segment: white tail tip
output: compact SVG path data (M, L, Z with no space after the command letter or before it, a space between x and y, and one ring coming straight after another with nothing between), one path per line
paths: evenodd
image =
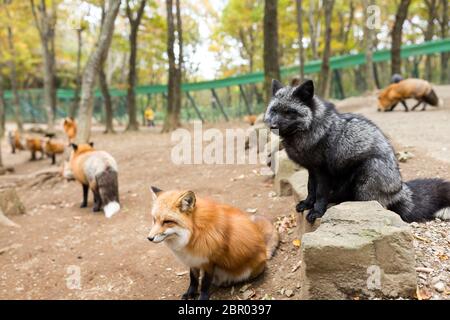
M446 207L448 208L444 208L435 213L434 215L436 218L440 218L442 220L450 220L450 207Z
M114 201L109 203L103 208L106 218L110 218L120 210L120 205L118 202Z

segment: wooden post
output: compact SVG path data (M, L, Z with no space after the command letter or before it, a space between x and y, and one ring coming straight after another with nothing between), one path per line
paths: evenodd
M203 123L205 122L200 111L197 106L194 99L193 98L188 91L186 91L186 95L192 106L196 112L198 117L201 121Z
M211 89L212 94L215 101L217 105L221 111L224 117L227 122L229 121L229 119L221 103L215 90L216 89Z
M340 72L340 71L336 69L334 70L334 74L336 81L337 90L338 92L340 97L338 98L343 99L345 98L345 96L344 89L343 89Z
M239 86L240 93L242 98L243 99L247 109L248 114L251 115L252 113L251 107L247 99L247 97L246 95L243 87L241 83Z

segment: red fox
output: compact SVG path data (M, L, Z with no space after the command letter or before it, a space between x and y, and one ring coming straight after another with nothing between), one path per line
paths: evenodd
M155 243L164 242L182 262L190 267L190 286L181 299L194 298L197 294L198 290L200 270L204 272L200 287L200 300L209 300L209 288L212 283L216 285L224 285L239 282L257 277L264 271L267 260L271 258L279 242L279 236L269 219L259 215L250 216L236 208L207 199L199 198L191 191L163 191L153 186L151 190L153 198L152 215L153 223L147 239Z
M424 80L411 78L391 84L380 93L378 97L378 111L393 111L396 106L400 101L404 107L406 112L410 111L404 100L406 99L413 98L417 100L417 104L412 107L413 112L421 103L423 104L422 111L426 109L427 104L434 106L442 105L442 100L438 99L438 98L430 83Z
M24 141L23 143L22 138L18 130L14 130L16 131L9 131L8 133L8 137L9 143L11 147L11 151L13 154L17 151L15 150L25 150Z
M88 144L71 145L73 149L71 153L69 161L64 163L63 176L68 179L75 179L81 183L83 188L83 200L80 207L82 208L87 207L88 193L90 188L94 196L94 204L93 211L96 212L100 211L102 207L106 217L110 218L120 210L118 186L118 174L117 163L111 155L104 151L98 151L93 148L93 143Z
M69 144L73 142L76 136L77 132L77 125L75 121L72 117L68 117L64 119L63 127L68 139L69 143Z
M26 140L26 147L31 153L31 160L36 160L36 153L39 152L41 153L41 159L43 158L44 154L43 146L44 142L41 138L37 137L27 137Z
M244 116L243 120L247 123L252 126L254 125L257 119L257 116L255 115L247 115L245 116Z
M44 151L47 156L52 158L52 164L53 166L56 162L56 154L63 154L65 150L65 147L63 143L52 140L53 136L52 134L48 134L47 137L48 137L45 143L44 150Z

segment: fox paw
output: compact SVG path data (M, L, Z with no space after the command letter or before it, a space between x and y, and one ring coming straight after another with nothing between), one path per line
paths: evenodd
M296 206L296 211L300 213L306 210L312 209L313 205L313 204L306 200L302 200L304 201L300 201Z
M183 294L181 298L183 300L195 299L197 295L197 293L193 291L189 290Z
M307 213L306 219L309 223L314 224L314 223L317 218L321 218L323 215L323 213L321 213L313 209L311 209L308 214Z
M198 300L209 300L209 295L206 293L201 293Z
M102 210L101 209L100 207L93 207L92 211L94 212L98 212Z
M86 208L87 207L87 203L83 203L85 202L81 203L80 208Z

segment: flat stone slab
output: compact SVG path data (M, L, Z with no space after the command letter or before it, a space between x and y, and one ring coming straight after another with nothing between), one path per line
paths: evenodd
M321 220L320 226L315 231L304 234L302 240L302 280L301 299L346 299L376 297L378 296L391 298L404 297L410 298L415 296L417 284L413 238L409 225L402 221L399 215L383 208L376 200L368 202L348 202L329 208Z

